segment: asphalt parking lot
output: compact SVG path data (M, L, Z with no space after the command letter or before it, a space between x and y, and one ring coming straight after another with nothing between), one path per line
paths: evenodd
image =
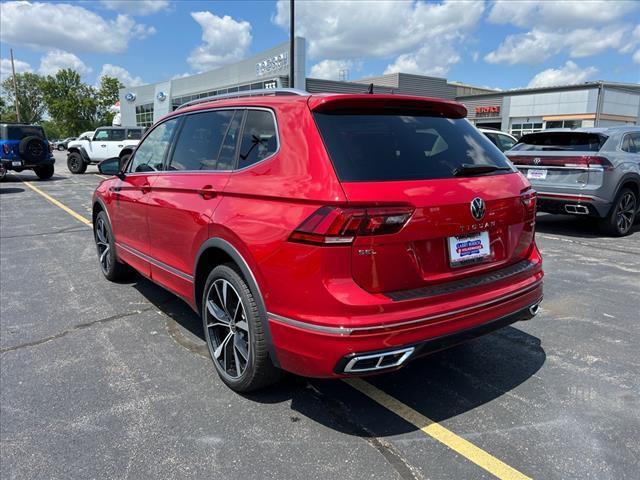
M83 478L366 479L474 479L479 478L604 479L637 478L640 465L640 224L629 237L617 239L598 236L589 222L581 218L538 216L538 238L545 262L545 297L540 314L530 322L518 323L483 338L415 362L399 372L355 382L313 380L289 377L273 388L246 397L233 393L220 382L206 351L200 320L181 300L139 276L119 285L105 281L98 267L91 229L81 218L91 218L91 193L101 179L92 166L85 175L70 175L61 153L56 152L57 170L53 180L39 182L33 173L10 174L0 186L0 475L4 478Z

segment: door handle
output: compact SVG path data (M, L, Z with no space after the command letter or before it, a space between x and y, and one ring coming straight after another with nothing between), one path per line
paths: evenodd
M118 148L122 148L124 146L122 145L117 145Z
M151 187L149 183L144 183L146 184L141 185L140 189L143 195L144 194L148 193L151 191Z
M213 188L211 185L206 185L199 190L198 189L198 193L202 198L206 200L214 198L217 194L217 193Z
M101 144L101 147L105 148L107 145L105 144Z

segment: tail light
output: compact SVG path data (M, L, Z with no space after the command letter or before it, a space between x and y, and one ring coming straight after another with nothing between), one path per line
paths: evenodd
M413 207L393 207L347 208L324 206L317 210L304 221L300 225L291 235L289 240L297 242L325 245L339 245L352 243L356 236L363 236L382 235L396 233L402 229L413 213Z
M607 171L611 170L614 168L612 163L605 157L599 156L546 156L542 157L510 155L509 160L516 165L526 165L543 167L573 167L582 168L599 167Z
M537 192L530 188L529 188L522 191L520 196L522 204L523 204L527 213L531 215L535 215L536 211L536 206Z
M9 155L11 151L11 149L9 145L5 143L4 145L3 143L3 150L4 154Z

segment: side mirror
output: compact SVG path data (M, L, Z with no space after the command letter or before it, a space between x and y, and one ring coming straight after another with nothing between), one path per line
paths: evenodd
M106 175L111 175L109 176L115 175L119 176L123 173L121 166L121 159L118 157L113 157L102 161L98 165L98 169L100 173Z

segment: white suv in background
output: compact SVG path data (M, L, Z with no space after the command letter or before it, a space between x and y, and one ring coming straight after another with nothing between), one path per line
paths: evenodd
M488 128L478 128L483 134L503 152L511 149L518 141L515 137L509 134L496 129Z
M108 158L118 157L123 150L128 147L133 148L138 144L142 136L144 129L143 127L100 127L95 132L92 137L76 140L68 145L68 150L67 165L70 172L76 174L83 174L89 164L96 164Z

